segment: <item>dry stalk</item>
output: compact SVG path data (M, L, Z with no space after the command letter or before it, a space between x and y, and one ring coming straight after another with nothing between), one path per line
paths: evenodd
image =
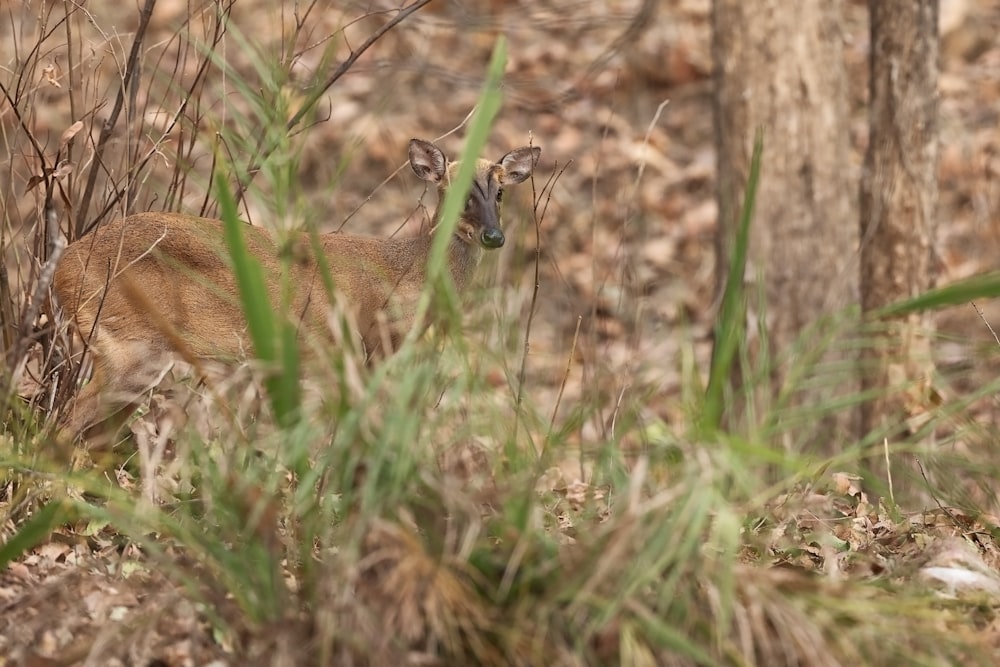
M401 8L393 18L373 33L356 49L351 50L350 54L323 83L313 89L305 99L299 109L286 124L286 131L290 132L295 129L334 83L340 79L368 49L393 28L432 0L418 0L407 6ZM275 145L265 147L266 135L262 135L253 154L250 159L245 170L246 182L240 182L237 175L237 182L232 188L235 202L239 206L247 189L263 163L275 149Z
M531 178L533 206L532 212L535 229L536 240L533 289L523 339L523 348L521 357L515 405L514 422L512 440L516 442L521 416L521 410L526 382L526 375L527 359L530 352L530 338L540 285L541 242L540 229L550 203L553 190L559 179L572 162L571 160L553 172L540 191L536 192L534 174ZM535 455L539 456L539 451L534 445L534 440L531 440Z

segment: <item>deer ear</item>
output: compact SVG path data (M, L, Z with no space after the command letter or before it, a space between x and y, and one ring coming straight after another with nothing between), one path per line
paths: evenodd
M418 177L425 181L437 184L441 182L444 177L447 166L447 159L441 150L429 142L418 139L411 139L409 146L409 160L411 168Z
M521 183L529 177L538 161L541 151L540 147L535 146L527 147L527 146L512 150L500 159L499 164L503 167L504 173L501 181L501 185L512 185Z

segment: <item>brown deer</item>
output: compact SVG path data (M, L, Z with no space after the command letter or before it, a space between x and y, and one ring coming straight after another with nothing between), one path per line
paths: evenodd
M88 437L106 429L112 416L118 425L134 410L140 397L156 383L174 353L198 360L234 360L245 356L252 346L239 300L237 283L224 245L222 221L178 214L150 212L133 215L110 224L70 244L54 273L54 292L66 316L74 322L93 355L94 369L91 380L79 393L62 429L68 437ZM335 300L355 327L368 359L391 353L414 324L416 304L425 282L426 265L445 194L459 163L449 163L443 152L429 142L413 139L409 145L409 163L416 176L438 187L439 202L430 232L411 238L380 239L335 233L318 237L335 288ZM496 162L477 160L474 181L447 252L447 266L458 292L467 287L485 249L499 248L506 242L499 220L503 187L526 181L540 156L540 147L517 147ZM328 334L330 301L308 235L302 233L292 241L294 257L289 266L290 306L306 334ZM246 226L244 235L249 252L262 265L272 305L281 303L281 263L275 242L263 228Z

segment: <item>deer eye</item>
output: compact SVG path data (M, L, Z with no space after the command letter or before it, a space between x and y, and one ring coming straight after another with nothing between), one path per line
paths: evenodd
M496 196L496 200L498 204L502 201L503 191L502 189L498 189Z

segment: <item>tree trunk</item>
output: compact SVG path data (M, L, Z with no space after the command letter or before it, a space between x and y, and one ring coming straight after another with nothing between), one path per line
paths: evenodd
M938 204L936 173L938 150L937 123L939 54L938 33L938 0L870 0L871 35L870 86L870 135L861 184L861 263L862 307L865 312L923 292L931 286L932 243ZM907 416L920 409L933 367L929 352L929 319L919 314L889 322L866 351L862 386L880 394L862 407L862 433L880 432L890 439L905 431Z
M855 171L850 165L846 85L840 26L840 2L828 0L754 0L714 0L712 9L719 214L717 276L722 286L729 261L729 242L737 225L756 128L764 128L763 164L751 233L747 281L749 297L762 293L766 304L767 349L759 352L770 356L774 392L795 391L798 406L822 406L826 395L857 386L850 367L813 383L821 389L796 392L789 364L814 352L818 361L836 361L841 357L812 340L802 341L802 332L857 300ZM833 452L855 428L851 415L829 416L812 421L803 437L820 436ZM802 355L786 354L805 342ZM750 312L749 319L755 322L760 313Z

